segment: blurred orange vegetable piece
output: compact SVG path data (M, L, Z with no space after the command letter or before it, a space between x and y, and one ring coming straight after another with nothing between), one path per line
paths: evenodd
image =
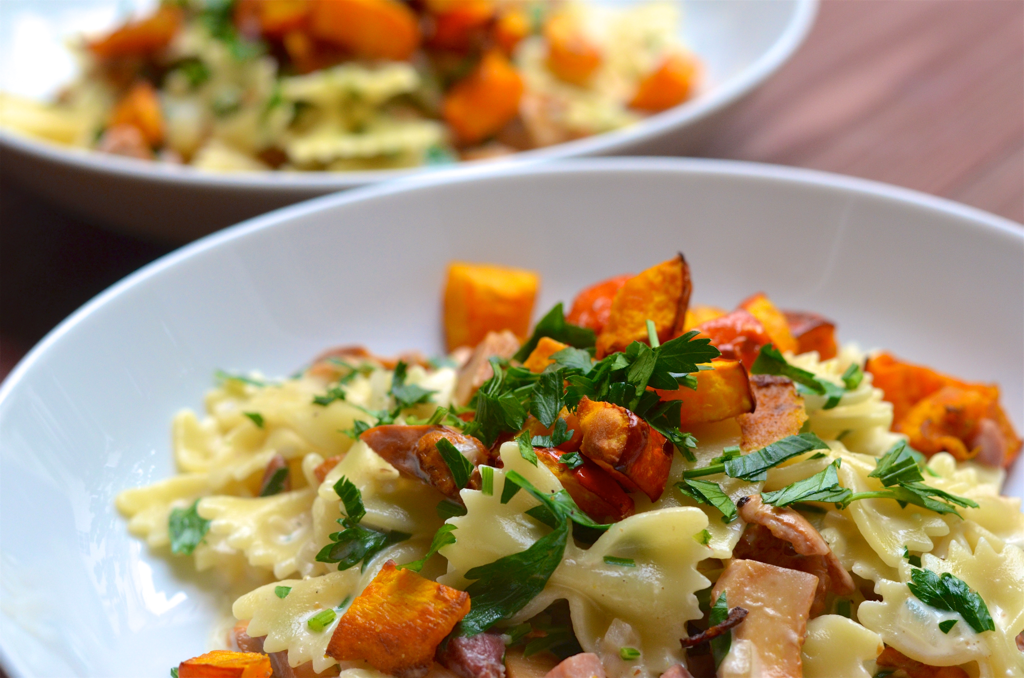
M535 373L542 373L546 367L554 362L551 356L556 353L570 346L549 337L542 337L535 348L531 353L523 364L524 367Z
M99 40L88 43L87 47L97 57L106 59L133 56L146 56L162 49L169 44L181 26L183 17L181 10L165 4L149 17L136 21L128 22Z
M616 294L612 302L607 322L597 339L596 357L601 358L615 352L624 351L632 341L646 342L648 338L646 320L653 320L659 341L667 341L676 335L683 325L692 289L689 267L680 253L674 258L646 270L627 281Z
M308 28L313 36L348 50L358 57L374 59L407 60L419 46L421 37L417 15L405 4L397 0L313 0Z
M531 27L530 20L525 11L519 8L512 8L501 13L494 25L493 36L496 43L506 55L512 55L519 43L531 33Z
M553 473L578 506L594 520L600 523L610 523L619 521L633 514L634 510L634 502L609 473L594 462L585 458L582 465L573 469L559 462L560 457L568 452L551 448L535 448L538 459Z
M799 347L791 332L785 316L770 300L764 293L757 293L742 302L739 307L749 312L761 323L772 342L782 352L797 352Z
M491 332L510 331L522 339L527 335L539 286L539 275L532 271L481 264L454 262L449 265L444 298L444 323L448 350L452 351L461 346L475 346Z
M578 405L576 413L583 433L580 452L606 470L628 491L643 491L652 501L656 501L663 493L672 461L672 452L667 450L664 437L632 412L613 403L592 401L584 396Z
M430 667L438 645L470 610L470 599L468 594L427 579L407 569L398 570L394 562L389 560L362 593L354 600L337 625L327 649L327 654L339 661L365 661L381 672L395 676L416 676L425 674Z
M760 449L786 437L798 434L807 418L803 399L797 392L794 384L789 378L765 375L755 375L750 378L750 384L755 400L755 408L752 413L740 415L738 419L741 430L741 450L746 451Z
M452 128L459 142L463 144L477 143L495 134L518 115L520 101L524 91L524 84L520 75L504 55L498 50L492 50L485 54L475 69L466 77L455 84L446 94L443 104L443 117Z
M598 334L602 332L606 324L611 311L612 302L619 290L634 276L627 274L605 280L581 291L575 298L571 309L565 319L570 323L591 329Z
M655 389L662 400L681 400L680 421L682 427L703 423L720 421L754 411L755 400L750 386L746 369L740 362L731 360L722 360L706 364L710 369L700 371L694 374L698 385L696 390L683 387L670 391Z
M262 33L267 36L280 38L292 31L303 29L309 16L311 0L260 0L258 4L259 10L258 16Z
M265 654L216 650L182 662L178 668L178 678L271 678L273 672L269 657Z
M460 51L473 47L474 38L482 38L495 13L495 8L491 0L461 0L457 2L443 3L441 10L433 14L434 31L428 36L427 45L433 48Z
M712 344L721 351L723 358L741 361L749 369L757 357L762 346L772 342L760 321L744 309L739 309L723 316L706 321L693 328L699 331L701 336L709 337Z
M939 373L929 368L901 361L887 353L879 353L869 358L866 363L865 371L873 376L873 386L882 390L885 400L893 404L894 416L894 424L898 424L918 401L948 385L965 386L964 382Z
M120 100L112 111L109 123L111 127L123 125L134 127L140 132L147 143L152 146L158 146L163 142L165 129L164 120L156 90L147 81L140 81Z
M835 357L839 351L835 336L835 324L817 314L806 312L795 312L785 311L784 314L790 330L798 346L796 353L801 354L816 350L821 360L827 360Z
M561 80L578 85L585 85L603 62L603 55L601 50L586 34L577 17L565 12L556 14L549 19L544 28L544 34L548 47L547 66Z
M659 112L675 106L687 100L694 90L700 73L700 65L696 58L690 55L674 52L666 57L658 68L641 80L630 106L634 108L652 112Z
M685 317L683 331L686 332L696 328L700 324L726 315L727 311L718 307L701 305L697 305L688 308Z

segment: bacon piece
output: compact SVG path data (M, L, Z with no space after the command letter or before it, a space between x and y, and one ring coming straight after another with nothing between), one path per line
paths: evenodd
M617 522L633 514L635 508L633 500L620 486L611 475L596 463L584 457L583 465L573 469L559 462L560 457L568 452L551 448L535 448L539 460L557 477L564 488L580 508L597 523L610 523Z
M577 414L583 434L580 452L607 471L626 489L643 491L652 501L657 501L663 493L672 461L672 453L663 436L629 410L608 402L595 402L584 396L577 407Z
M320 483L323 483L329 473L344 458L340 454L326 459L314 469L314 474Z
M545 678L607 678L601 659L595 653L579 653L560 662L555 668L548 672Z
M728 605L745 608L749 612L743 623L733 630L733 643L748 639L756 649L762 678L802 678L801 650L806 633L806 627L818 580L812 575L750 560L732 559L712 589L712 600L716 600L725 591Z
M820 360L827 360L835 357L839 351L835 336L835 324L821 316L813 313L792 311L783 311L791 332L798 345L796 352L800 354L815 351L819 354Z
M714 625L699 633L680 640L681 645L684 649L696 646L708 642L713 639L720 636L740 624L747 616L748 612L745 608L739 607L734 607L729 610L726 620Z
M743 301L739 307L751 313L762 325L776 347L783 352L796 352L799 347L790 330L786 317L762 291Z
M459 489L447 464L436 447L436 442L442 438L449 440L475 467L488 458L488 451L482 442L471 436L464 435L457 430L446 426L426 426L381 425L367 430L360 437L373 450L406 477L418 480L437 489L448 497L459 500Z
M680 412L680 426L685 428L696 424L720 421L738 416L742 414L754 412L755 403L746 368L739 361L717 360L703 366L713 368L700 371L693 375L697 382L696 390L684 387L670 391L654 389L663 400L678 400L683 402Z
M520 348L520 343L515 334L507 330L499 332L489 332L475 348L468 361L459 371L453 401L459 405L466 405L478 389L489 379L493 376L493 370L489 362L492 357L511 359Z
M457 636L450 639L438 647L437 660L440 664L462 678L505 678L505 666L503 662L505 651L504 641L500 635L489 633L482 633L477 635L468 637Z
M798 394L792 381L784 377L765 375L753 375L750 379L750 385L757 405L752 413L739 415L738 419L741 429L741 450L746 451L763 448L783 438L798 434L807 418L803 397Z
M469 594L427 579L407 569L398 570L394 561L387 561L382 569L361 594L352 602L335 629L327 649L327 655L339 661L366 661L377 670L401 678L420 678L428 673L438 646L470 609Z
M772 342L762 323L745 309L739 309L726 315L708 320L693 328L699 331L701 336L710 338L712 345L719 349L723 358L740 361L749 369L758 355L762 346Z
M280 454L275 454L268 463L261 481L260 486L259 496L261 496L274 476L277 471L288 468L287 460ZM289 492L292 488L291 475L289 472L285 477L282 485L281 492Z
M590 329L599 334L603 331L610 315L612 303L616 295L626 282L635 276L627 274L605 280L581 291L574 300L571 310L566 316L566 320L570 323Z
M197 657L181 662L178 668L178 678L271 678L273 671L269 658L262 654L219 650L209 652Z
M549 337L542 337L535 348L524 362L522 366L534 373L542 373L546 367L554 362L551 356L566 348L569 348L569 345L553 339Z
M646 342L648 338L647 321L653 321L659 341L666 341L681 333L692 289L689 266L681 253L675 257L644 271L627 281L616 294L612 302L607 322L601 333L597 337L596 352L598 358L603 358L611 353L623 351L634 341Z
M892 647L887 646L875 661L879 668L892 668L903 671L910 678L968 678L968 674L962 669L958 667L937 667L921 663L908 657Z

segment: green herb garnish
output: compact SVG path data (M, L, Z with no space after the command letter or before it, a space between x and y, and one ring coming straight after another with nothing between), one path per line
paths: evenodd
M334 485L335 491L341 499L346 515L337 521L346 529L329 535L330 543L323 547L315 558L318 562L337 563L339 570L345 570L361 563L364 570L371 559L383 549L400 542L409 539L411 535L395 531L382 531L365 527L359 524L365 516L366 512L359 489L343 475Z
M608 564L632 568L637 566L633 559L610 556L604 556L603 561Z
M819 395L824 395L827 399L823 409L832 409L838 405L845 389L826 379L821 378L808 371L788 363L776 347L772 343L761 347L760 353L751 367L750 373L755 375L762 374L788 377L806 390Z
M203 540L209 529L211 521L201 518L196 510L200 499L196 499L189 509L172 509L169 518L169 534L172 553L177 554L190 555Z
M558 462L566 467L570 470L574 470L585 464L584 463L584 459L580 452L576 451L570 453L564 454L559 457Z
M633 661L639 658L641 655L640 651L635 648L629 647L621 647L619 653L620 658L625 661Z
M274 591L276 596L281 599L286 598L292 589L292 587L286 586L276 586Z
M755 452L745 455L727 457L723 453L723 461L705 467L684 472L684 478L693 478L724 473L730 477L754 482L766 480L769 469L791 458L810 451L828 449L827 445L814 434L808 432L784 438Z
M441 526L435 534L427 553L423 558L400 566L398 569L408 569L419 573L428 560L436 554L439 550L445 546L456 543L456 538L453 533L456 528L455 525L446 524Z
M699 503L712 506L722 512L722 522L729 523L737 518L737 509L735 504L722 490L716 482L693 479L685 479L681 482L677 483L676 487L681 493Z
M787 506L799 502L831 502L839 504L845 503L853 494L851 490L842 487L839 483L837 472L841 464L841 459L837 459L822 471L806 479L797 482L777 491L762 493L762 499L766 503L781 507Z
M315 632L322 632L334 622L337 617L335 610L331 609L326 609L307 619L307 625L309 629Z
M284 485L290 474L290 468L286 466L275 470L259 494L260 497L267 497L276 495L280 493L284 490Z
M912 581L908 583L908 587L913 595L929 606L939 610L958 613L975 632L995 631L995 624L983 599L962 580L950 573L937 574L927 569L916 568L910 572Z
M254 412L247 412L242 413L253 422L256 426L260 428L264 428L264 420L261 414Z

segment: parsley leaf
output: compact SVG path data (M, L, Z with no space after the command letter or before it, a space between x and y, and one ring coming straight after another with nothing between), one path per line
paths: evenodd
M172 509L169 518L169 534L172 553L177 554L190 555L203 540L209 529L211 521L201 518L196 510L200 499L196 499L189 509Z
M406 384L408 365L403 361L399 361L394 369L391 388L389 392L396 402L396 408L400 410L407 409L419 404L429 402L436 391L427 390L417 385Z
M578 370L582 374L587 374L592 369L593 363L593 359L590 353L586 350L572 347L568 347L553 354L551 358L555 361L555 365L566 368Z
M590 348L596 344L596 336L593 330L571 324L566 321L562 302L558 303L539 321L535 327L532 335L514 356L515 360L522 362L526 360L536 347L542 337L548 337L577 348Z
M641 654L640 651L635 648L629 647L621 647L619 653L620 658L625 661L632 661L640 658Z
M823 409L832 409L838 405L845 389L826 379L821 378L808 371L790 364L785 359L772 343L761 347L760 353L751 368L750 373L754 375L762 374L788 377L799 385L813 393L826 396L827 400Z
M697 338L699 333L697 330L692 330L663 344L655 350L657 355L654 373L665 373L673 375L687 373L693 373L699 371L698 364L707 363L721 355L720 351L710 344L710 339L706 337Z
M533 389L530 411L546 428L553 425L564 405L564 391L562 370L550 372L543 372Z
M515 471L507 471L505 479L506 490L510 484L518 487L526 491L541 502L541 506L548 510L555 518L564 517L581 526L602 530L607 530L611 525L597 523L581 510L568 493L564 489L552 494L540 491L522 475Z
M574 470L585 464L584 463L584 459L579 451L575 451L570 453L564 454L559 457L558 462L566 466L570 470Z
M344 507L347 518L356 523L360 522L365 516L365 508L361 496L360 490L345 476L341 476L334 486L334 490L341 500Z
M363 433L373 427L370 424L362 420L354 420L352 429L346 429L341 432L354 440L358 440L362 433Z
M737 509L735 503L723 492L718 484L712 481L708 481L692 479L686 479L676 484L676 488L684 495L702 504L713 506L722 512L722 523L729 523L737 518Z
M939 623L938 625L940 629L944 634L948 634L951 629L957 624L957 620L946 620Z
M172 667L170 670L170 674L171 678L179 678L179 667Z
M346 529L329 535L330 542L319 551L315 558L318 562L337 563L339 570L346 570L362 562L364 568L375 555L389 546L409 539L411 535L395 531L381 531L365 527L359 524L366 514L359 489L343 475L335 484L334 489L341 499L346 515L337 521Z
M467 512L466 508L462 505L450 499L442 499L437 505L435 510L438 516L441 520L447 520L454 517L464 516Z
M799 502L832 502L841 504L851 497L854 492L841 486L838 479L837 471L841 464L841 460L837 459L822 471L810 477L773 492L762 492L762 499L766 503L781 507L787 506Z
M494 468L489 466L480 466L481 482L481 491L484 495L491 496L493 495L493 490Z
M791 458L810 451L828 449L828 446L813 433L808 432L784 438L750 454L732 457L704 468L691 470L684 472L684 479L725 473L730 477L754 482L766 480L767 470Z
M533 436L531 440L533 447L541 447L552 448L567 442L572 439L573 430L568 430L566 420L559 418L555 423L554 429L550 436Z
M908 446L906 440L899 440L880 458L876 460L876 468L870 473L868 477L879 478L885 487L911 482L918 482L924 479L919 466L924 457Z
M273 473L260 493L259 497L267 497L277 495L283 491L285 482L288 478L290 473L289 467L285 466L278 469Z
M729 630L710 641L710 647L716 668L717 669L731 648L732 632ZM709 626L714 626L724 622L728 619L729 610L726 597L727 591L722 591L712 607L709 619Z
M440 527L433 537L431 544L426 555L420 559L407 564L402 565L397 569L408 569L419 573L428 560L436 554L439 550L445 546L456 543L456 537L452 532L456 529L456 525L445 524Z
M460 489L465 488L469 480L474 468L472 463L457 449L451 441L446 438L440 438L435 442L435 447L441 455L445 463L451 472L456 485Z
M995 624L983 599L962 580L950 573L937 574L927 569L914 569L911 573L912 581L908 583L908 587L913 595L929 606L939 610L958 613L975 632L995 631Z
M531 442L531 437L529 431L523 431L520 435L515 438L521 457L536 467L538 463L537 455Z
M910 554L909 549L906 545L903 552L902 557L909 562L912 566L920 568L922 564L920 556Z
M264 387L274 385L269 382L239 374L231 374L221 370L216 370L215 375L216 379L220 382L227 381L237 381L249 385L257 387Z
M337 616L335 611L329 608L321 611L307 620L307 625L309 629L315 632L323 632L330 624L334 622Z
M276 596L281 599L286 598L291 591L293 587L285 586L276 586L274 591Z
M264 420L261 414L254 412L247 412L242 413L253 422L256 426L260 428L264 428Z

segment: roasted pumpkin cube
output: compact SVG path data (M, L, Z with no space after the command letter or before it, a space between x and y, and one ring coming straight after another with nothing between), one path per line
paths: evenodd
M485 54L475 69L467 76L455 84L446 94L442 108L443 117L452 129L458 142L464 145L476 144L494 135L518 115L520 103L525 87L521 76L500 50L492 50Z
M828 360L835 357L839 351L835 336L835 324L815 313L785 311L784 314L792 334L798 345L796 353L801 354L813 351L817 352L821 360Z
M742 607L749 612L743 622L733 629L733 645L742 640L750 641L757 650L761 675L776 678L803 678L801 650L806 634L806 627L819 580L813 575L751 560L733 559L725 569L712 590L712 600L716 600L724 591L729 608Z
M471 436L467 436L451 427L420 425L415 426L399 425L382 425L364 431L360 437L371 449L399 471L403 476L420 481L435 488L447 496L457 499L461 488L456 484L451 471L435 444L444 437L475 466L488 459L488 451L482 442Z
M128 22L102 38L88 44L88 49L96 56L103 59L126 57L143 57L154 53L166 47L177 33L182 23L183 16L180 9L169 5L164 5L150 16L140 20Z
M535 348L531 353L523 364L524 367L535 373L540 373L555 361L550 357L570 346L548 337L542 337Z
M495 7L491 0L463 0L453 3L443 3L438 12L431 12L433 28L426 41L429 46L436 49L458 51L465 51L482 41L495 13ZM428 3L427 10L432 9Z
M726 315L727 311L719 307L702 305L696 305L687 309L685 317L683 331L688 332L703 323Z
M869 358L864 370L872 375L872 385L882 390L885 400L893 404L894 424L898 424L918 401L940 390L947 385L965 387L966 383L926 367L904 362L887 353L879 353Z
M740 308L745 309L761 323L772 342L780 351L796 353L799 347L791 332L785 316L770 300L764 293L758 293L745 300L740 304Z
M797 392L794 384L789 378L767 375L755 375L750 378L750 384L756 405L753 413L743 414L738 417L741 430L741 450L748 451L762 448L786 437L798 434L807 418L803 398Z
M548 49L547 67L558 78L569 83L582 86L586 84L603 63L603 53L599 46L589 38L578 18L569 13L561 12L552 16L547 22L544 28L544 34Z
M700 63L694 56L678 52L673 52L667 56L657 68L642 79L629 105L633 108L651 112L660 112L682 103L688 99L694 91L700 76Z
M454 262L449 265L444 298L444 320L448 350L452 351L461 346L475 347L491 332L510 331L522 340L527 335L539 286L539 275L533 271L489 265Z
M216 650L182 662L178 668L178 678L271 678L273 672L269 657L261 653L239 652Z
M576 413L569 412L564 406L557 417L566 421L566 430L572 433L570 439L558 445L557 449L564 452L579 451L582 441L582 429ZM552 427L545 427L534 415L528 415L523 428L533 436L550 436L553 432L555 423Z
M417 16L406 4L397 0L313 0L309 21L309 31L314 37L349 51L359 57L373 59L407 60L419 46L421 38Z
M912 447L928 456L943 451L948 452L960 461L976 457L982 450L982 442L979 438L985 420L994 422L996 438L1003 437L1002 441L995 441L999 451L995 459L986 459L992 466L1002 466L1008 449L1014 452L1020 445L1011 426L1008 431L1012 439L1006 439L1001 426L1001 422L1009 423L998 404L999 393L997 388L980 385L973 385L967 387L947 386L917 402L893 429L906 434Z
M506 55L512 55L519 43L532 33L530 19L523 9L513 7L502 12L495 23L493 31L493 37L495 42Z
M362 593L352 603L335 628L326 653L338 661L365 661L381 672L402 678L423 676L428 672L438 646L470 609L470 599L468 594L427 579L407 569L398 570L394 562L389 560Z
M259 8L258 16L261 32L265 35L279 38L290 32L303 29L309 16L311 0L261 0L257 3Z
M682 387L671 391L655 389L663 400L677 400L682 402L680 413L680 425L684 427L696 424L720 421L754 411L755 400L751 390L746 369L740 362L731 360L718 360L704 365L712 369L699 371L693 375L697 382L697 390Z
M124 125L136 128L150 146L158 146L163 142L165 131L164 120L157 93L153 86L147 82L141 81L130 89L128 93L117 103L112 112L109 121L110 128Z
M762 346L772 342L761 322L746 310L740 309L723 316L706 321L693 328L699 331L700 335L710 338L712 345L719 349L723 358L741 361L748 370L758 356Z
M564 488L580 508L597 523L610 523L617 522L633 514L634 510L634 502L609 473L591 460L584 458L583 465L572 469L558 460L567 452L553 448L535 448L536 456L558 479Z
M611 305L616 295L626 282L632 278L630 273L605 280L582 291L575 298L570 312L566 316L566 320L570 323L590 329L599 334L603 331L611 311Z
M580 449L581 453L607 471L628 491L643 491L652 501L656 501L663 493L672 461L672 451L666 449L665 438L632 412L620 406L606 402L595 402L584 396L577 407L576 413L583 433Z
M624 351L632 341L648 341L647 319L653 321L659 341L667 341L680 332L684 322L692 287L688 265L681 253L674 258L646 270L626 282L616 294L612 303L607 323L597 338L597 356L601 358L615 352Z

